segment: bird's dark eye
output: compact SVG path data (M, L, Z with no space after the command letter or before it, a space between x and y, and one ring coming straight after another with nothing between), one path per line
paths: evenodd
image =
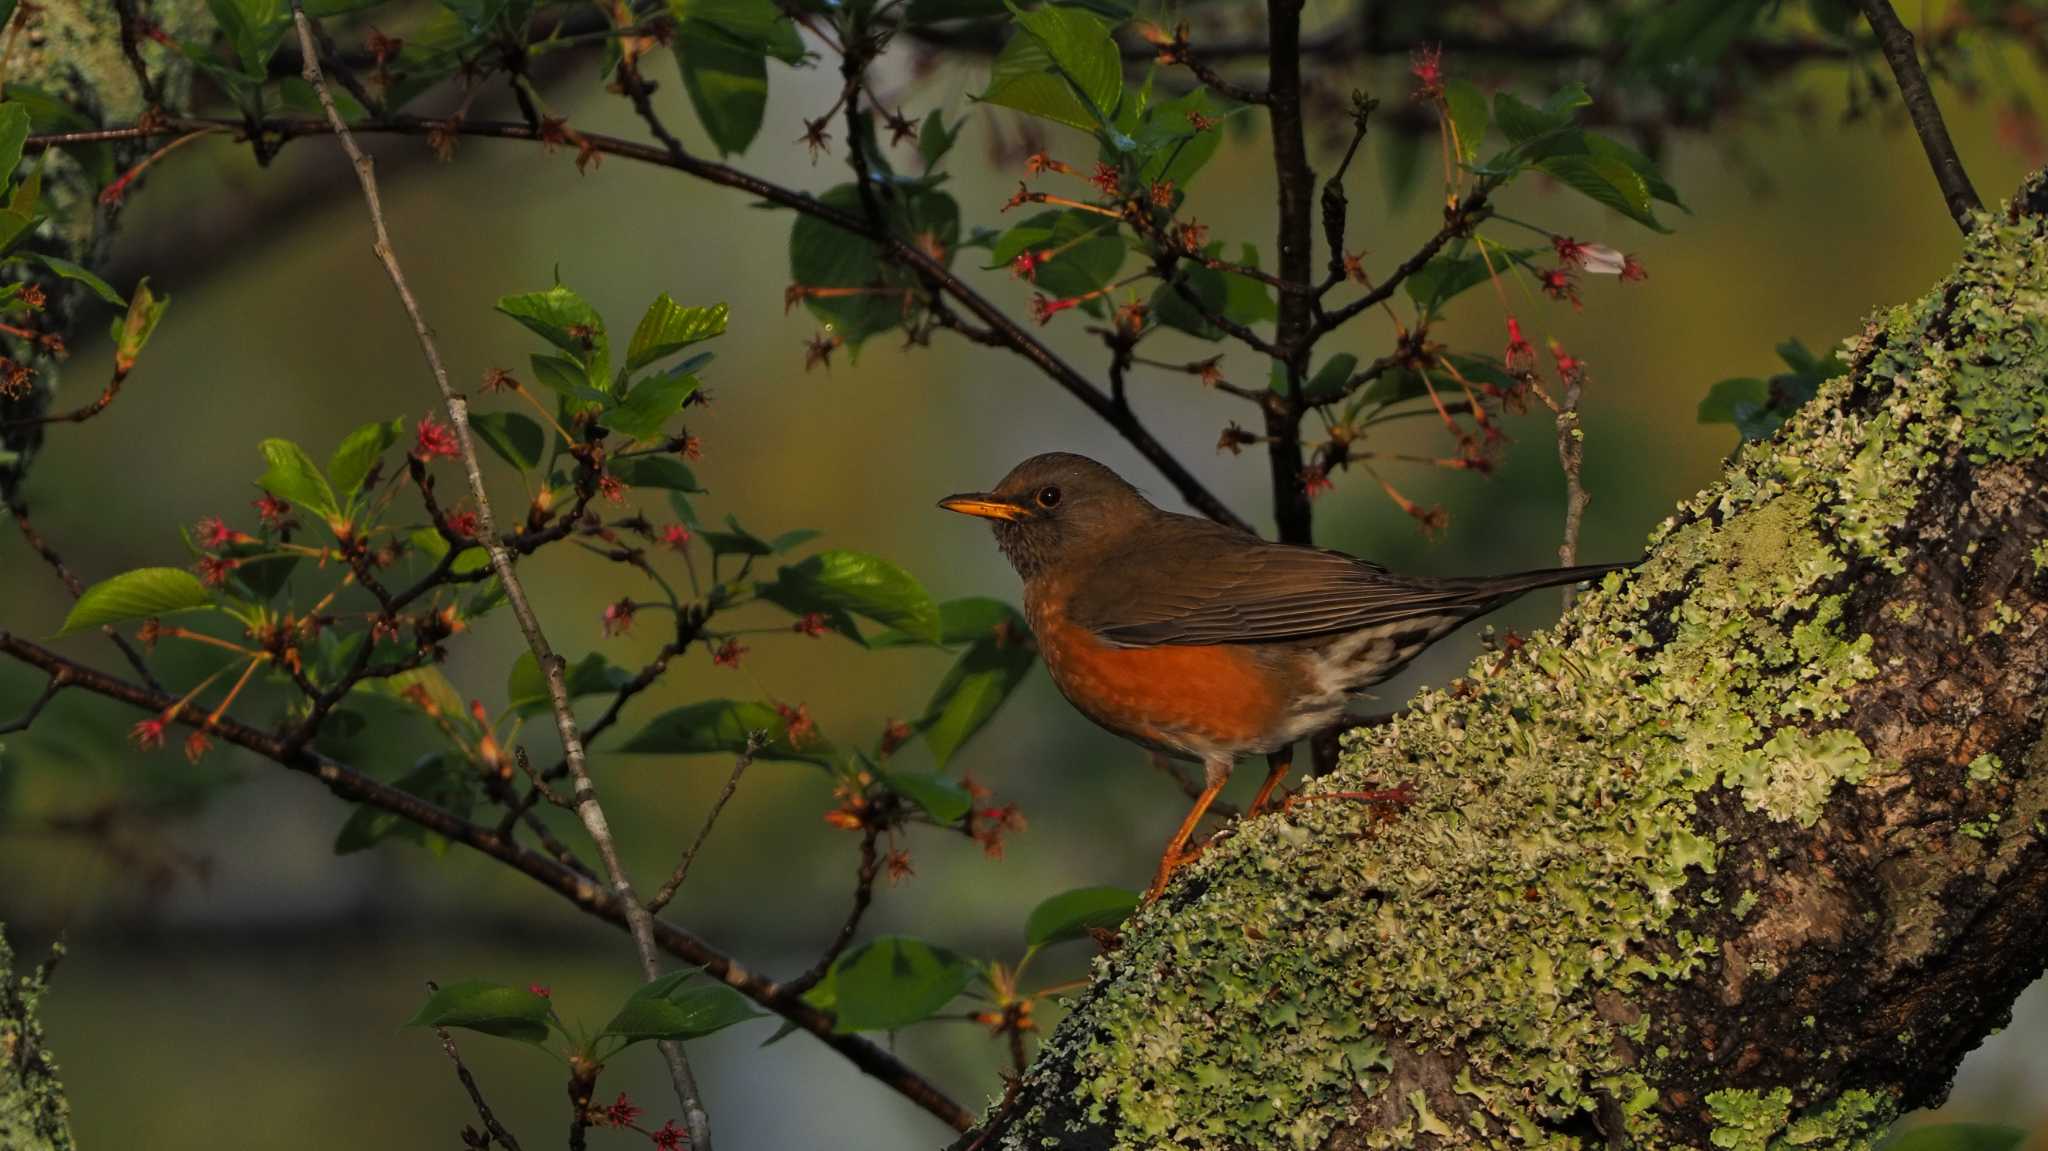
M1038 490L1035 496L1036 503L1042 508L1052 508L1060 502L1062 493L1058 486L1048 485Z

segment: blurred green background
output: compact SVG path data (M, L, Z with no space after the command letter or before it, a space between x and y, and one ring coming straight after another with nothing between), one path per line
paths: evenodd
M399 1028L431 978L548 983L565 1013L599 1021L637 980L627 940L475 855L394 844L340 859L329 848L348 812L312 782L222 751L200 767L124 743L132 714L68 697L30 737L9 737L0 766L0 916L26 958L60 935L71 945L47 1012L85 1146L449 1146L471 1113L431 1036ZM580 175L567 154L472 140L439 165L420 139L376 139L394 238L459 384L522 361L536 342L489 305L561 275L622 329L656 292L734 309L706 379L718 402L690 422L704 443L702 512L735 512L755 531L823 528L827 543L891 556L943 597L1017 592L985 529L932 508L936 496L991 483L1022 456L1056 447L1101 457L1170 504L1172 494L1122 442L1018 358L948 339L905 353L888 337L806 373L807 315L781 308L788 217L675 174L614 159ZM434 393L405 320L369 251L367 223L336 148L297 142L266 172L226 143L200 143L165 162L125 216L113 262L175 298L168 319L112 412L55 434L27 489L40 526L88 580L140 565L184 562L177 529L211 513L247 523L262 436L300 439L318 456L359 422L428 411ZM1517 304L1533 336L1554 335L1592 367L1586 394L1587 559L1627 557L1672 504L1712 480L1735 432L1694 423L1694 406L1716 379L1776 371L1772 346L1792 336L1828 350L1876 308L1920 295L1950 264L1958 245L1916 141L1895 116L1840 122L1841 73L1817 68L1781 108L1670 141L1664 168L1694 210L1663 237L1533 184L1509 194L1513 214L1639 254L1651 277L1643 285L1588 278L1584 312L1532 299ZM910 931L977 955L1015 960L1025 913L1042 897L1084 883L1141 886L1184 801L1138 752L1089 727L1038 672L958 761L1031 819L998 862L957 836L913 835L914 878L882 891L865 931ZM822 772L765 763L752 769L672 915L754 966L790 973L836 928L852 883L855 837L821 822L833 802ZM1360 474L1317 502L1318 541L1420 572L1482 572L1553 563L1563 493L1548 421L1519 416L1509 464L1492 478L1422 469L1389 473L1412 496L1450 511L1449 530L1429 541ZM773 1022L757 1020L694 1046L718 1135L726 1148L929 1146L946 1133L803 1035L763 1048ZM742 671L717 669L697 650L630 717L711 694L807 702L823 730L867 742L886 719L920 711L949 657L789 636L759 636ZM665 874L726 776L728 762L598 756L599 780L636 876ZM1139 370L1132 398L1154 430L1236 506L1266 522L1264 458L1217 456L1211 445L1243 405L1177 376ZM2048 991L2038 986L1962 1069L1949 1113L2033 1125L2048 1117ZM555 645L633 665L657 640L600 634L601 607L633 587L625 574L562 549L525 569ZM561 1072L528 1050L473 1037L464 1047L499 1112L531 1145L550 1145L565 1122ZM1192 211L1220 238L1272 247L1270 163L1260 136L1234 138L1195 189ZM776 73L767 132L744 164L774 179L818 190L844 179L841 163L782 143L834 98L835 73ZM1353 236L1384 269L1436 227L1433 180L1396 201L1382 186L1386 143L1376 136L1353 171ZM999 1092L1000 1051L974 1023L934 1023L897 1037L896 1048L973 1106ZM1953 133L1987 199L2015 188L2030 160L1998 133L1999 107L1943 92ZM11 532L0 538L0 627L48 635L67 607L63 590ZM448 675L494 708L519 639L503 612L454 645ZM991 224L1020 173L987 162L987 121L977 112L952 166L966 219ZM549 91L577 127L640 135L629 111L582 70ZM161 810L93 838L53 831L49 821L138 795ZM606 1073L601 1095L624 1089L663 1118L660 1061L644 1047ZM1384 705L1454 674L1479 640L1449 640L1381 693ZM1435 334L1497 352L1498 307L1474 292ZM906 88L906 108L959 107L981 78L970 68ZM66 368L70 399L99 388L111 352L86 341ZM1053 344L1099 374L1101 349L1069 315L1047 329ZM1445 448L1429 420L1394 424L1378 447L1435 455ZM665 55L653 65L670 123L703 149ZM1497 626L1541 627L1557 603L1541 595L1493 618ZM0 713L13 714L41 684L0 666ZM1387 326L1365 321L1326 351L1383 352ZM975 277L1021 315L1030 291L998 270ZM1081 974L1087 959L1075 946L1034 968L1046 980ZM1407 89L1396 62L1353 81L1383 94ZM60 646L111 667L110 650L90 636ZM1265 369L1237 351L1225 373L1255 383ZM1055 156L1090 161L1077 136L1051 139Z

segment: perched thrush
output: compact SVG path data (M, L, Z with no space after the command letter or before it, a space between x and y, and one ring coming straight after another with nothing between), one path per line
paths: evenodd
M1205 787L1165 852L1151 890L1156 896L1239 757L1268 755L1271 770L1249 812L1256 814L1287 770L1294 742L1339 722L1348 697L1392 676L1438 638L1533 589L1579 582L1628 565L1605 564L1472 578L1407 577L1344 553L1267 541L1240 529L1159 509L1108 467L1080 455L1047 452L1018 464L993 491L949 496L939 507L991 520L998 545L1023 579L1025 614L1054 682L1070 702L1099 726L1150 749L1204 764Z

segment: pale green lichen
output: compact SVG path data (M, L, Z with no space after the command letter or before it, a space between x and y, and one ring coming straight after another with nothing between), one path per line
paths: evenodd
M58 1068L47 1047L38 1011L46 990L43 970L19 974L13 971L13 954L4 934L0 932L0 1147L13 1151L69 1151L74 1146L69 1125L69 1106L58 1078Z
M1630 1144L1655 1149L1689 1139L1655 1103L1668 1044L1649 1040L1651 1021L1630 1007L1651 984L1690 976L1721 951L1680 919L1687 883L1717 868L1722 850L1698 815L1701 793L1724 786L1768 818L1810 826L1838 792L1890 772L1844 725L1850 687L1877 674L1870 638L1845 627L1846 583L1855 565L1902 571L1909 544L1900 530L1944 459L2021 459L2048 446L2018 423L2038 400L2006 395L2048 376L2039 320L2048 292L2040 221L1985 217L1957 274L1924 300L1891 312L1845 350L1857 370L1832 380L1775 440L1746 447L1725 479L1660 527L1644 565L1589 592L1556 631L1481 658L1454 690L1424 692L1396 722L1349 739L1340 769L1312 792L1410 783L1419 799L1395 818L1354 802L1310 802L1243 826L1192 864L1173 891L1127 924L1122 949L1100 960L1091 996L1050 1038L1032 1074L1034 1104L1004 1134L1014 1151L1073 1126L1115 1148L1315 1147L1342 1125L1369 1146L1401 1146L1428 1134L1438 1143L1578 1147L1573 1125L1619 1116ZM1896 1106L1887 1095L1826 1093L1805 1082L1764 1092L1718 1092L1716 1143L1745 1147L1864 1147ZM1388 1049L1399 1069L1438 1051L1454 1070L1455 1088L1421 1093L1383 1070Z
M1767 1093L1743 1090L1721 1090L1706 1096L1715 1125L1710 1137L1713 1145L1731 1151L1845 1151L1865 1147L1897 1117L1898 1109L1894 1096L1861 1090L1845 1091L1826 1108L1795 1116L1792 1111L1792 1092L1780 1086Z
M2003 769L2003 759L1994 753L1984 753L1973 759L1967 766L1967 777L1971 784L1989 782L1996 779Z

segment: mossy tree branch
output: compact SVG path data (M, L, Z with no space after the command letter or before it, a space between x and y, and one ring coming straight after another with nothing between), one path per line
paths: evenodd
M1209 851L1131 924L1009 1102L967 1139L1007 1148L1514 1146L1863 1147L1900 1112L1940 1101L1955 1068L2048 963L2048 444L2048 182L2037 176L2006 213L1978 217L1958 270L1920 301L1877 317L1843 349L1850 366L1771 441L1744 449L1722 480L1660 526L1645 564L1585 595L1554 632L1481 660L1447 690L1426 693L1395 722L1348 739L1340 769L1312 792L1411 783L1421 798L1397 817L1345 802L1306 803L1250 823Z

